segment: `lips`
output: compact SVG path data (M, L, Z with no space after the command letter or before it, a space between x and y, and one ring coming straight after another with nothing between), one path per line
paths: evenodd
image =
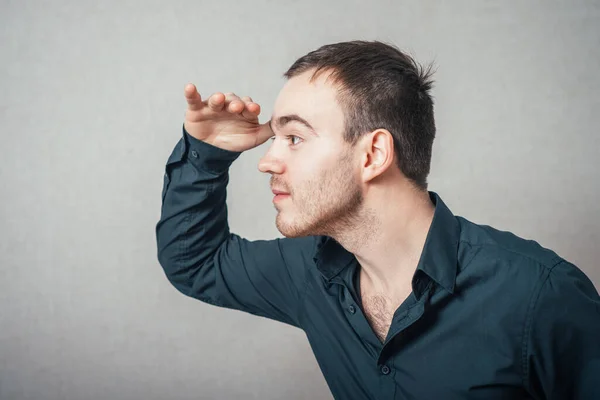
M282 201L291 197L289 193L281 190L276 189L272 189L272 193L274 194L273 201L275 203Z

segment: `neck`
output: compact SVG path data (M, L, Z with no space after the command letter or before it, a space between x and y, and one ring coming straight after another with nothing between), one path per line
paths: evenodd
M354 254L361 266L361 285L366 284L374 291L392 297L397 295L401 296L410 288L411 280L421 256L428 232L432 222L435 208L431 201L427 191L418 191L404 181L396 179L394 184L388 183L370 186L365 196L363 205L357 213L353 226L347 226L332 237L345 248Z

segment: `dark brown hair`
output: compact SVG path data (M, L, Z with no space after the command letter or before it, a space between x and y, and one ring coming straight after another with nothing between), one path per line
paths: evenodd
M321 72L331 72L330 78L338 87L338 99L343 109L345 117L344 139L353 146L362 135L380 128L387 129L393 137L397 165L401 172L421 190L427 190L427 177L430 170L432 147L436 129L434 119L433 100L429 93L433 83L431 65L427 68L422 67L411 57L392 45L378 41L351 41L325 45L301 57L285 72L284 77L288 79L315 68L311 81Z

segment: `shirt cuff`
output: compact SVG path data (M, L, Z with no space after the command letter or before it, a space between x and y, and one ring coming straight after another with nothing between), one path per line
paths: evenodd
M198 168L207 172L218 174L227 170L236 159L240 156L241 152L230 151L212 145L208 143L193 137L186 131L184 125L182 125L182 138L176 147L168 160L167 165L186 159Z

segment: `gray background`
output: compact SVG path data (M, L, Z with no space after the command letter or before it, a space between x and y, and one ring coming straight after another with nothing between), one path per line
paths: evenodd
M251 96L263 106L263 123L271 115L273 101L284 81L280 74L297 58L324 43L355 39L378 39L393 42L423 62L435 61L438 69L434 91L438 130L429 189L437 191L455 214L536 240L579 266L600 287L600 195L598 126L600 122L600 6L598 1L375 1L276 1L230 2L208 1L1 1L0 16L0 399L327 399L331 397L302 331L269 320L204 304L181 295L168 283L156 259L154 228L159 216L164 163L180 137L185 105L183 89L187 82L195 83L203 95L222 90ZM252 239L278 238L267 175L259 174L256 165L267 144L242 155L232 166L228 201L232 231Z

